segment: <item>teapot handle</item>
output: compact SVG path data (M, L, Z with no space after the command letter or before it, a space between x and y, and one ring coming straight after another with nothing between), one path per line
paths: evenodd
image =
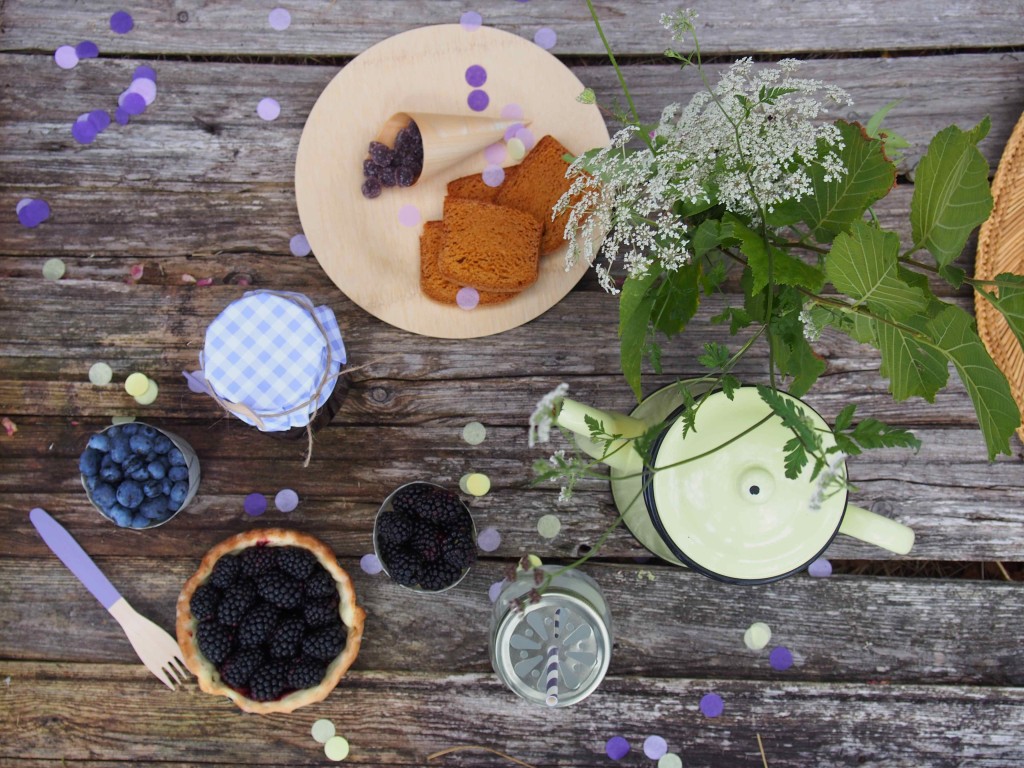
M914 543L915 535L912 529L902 524L883 516L854 505L847 505L839 532L901 555L909 554Z

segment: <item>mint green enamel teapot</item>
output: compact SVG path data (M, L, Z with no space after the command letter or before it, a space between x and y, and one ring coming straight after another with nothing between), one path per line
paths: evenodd
M752 387L737 388L731 401L723 392L711 393L696 412L695 427L684 436L680 417L684 401L674 384L645 399L629 416L598 410L564 398L555 422L576 434L579 447L610 466L613 496L627 527L648 550L671 563L688 566L712 578L733 583L757 584L777 580L801 571L821 555L839 532L902 555L913 547L914 532L907 526L849 503L846 485L824 496L811 479L813 460L796 479L784 476L784 445L794 436ZM591 441L587 417L603 423L605 432L625 438L639 437L653 426L668 423L653 445L651 464L657 471L645 470L640 454L625 440L609 446ZM825 449L836 443L825 421L804 402L796 400L822 433ZM764 423L744 434L745 430L770 415ZM845 463L835 470L845 480Z

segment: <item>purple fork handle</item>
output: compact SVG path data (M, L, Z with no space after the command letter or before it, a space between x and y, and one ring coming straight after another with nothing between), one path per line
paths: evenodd
M44 541L57 556L107 610L121 597L117 590L65 528L40 507L30 511L30 519Z

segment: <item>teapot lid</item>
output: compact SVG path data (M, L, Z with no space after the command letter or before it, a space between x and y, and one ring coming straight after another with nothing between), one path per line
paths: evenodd
M812 505L817 483L811 479L814 463L812 458L795 479L785 477L785 444L794 436L777 415L743 435L745 431L772 412L753 386L735 390L732 401L722 392L711 394L698 409L694 428L683 437L682 423L677 418L655 444L653 480L646 484L645 497L653 524L678 559L713 577L729 581L757 582L772 580L796 571L818 557L836 535L844 514L848 494L845 488L824 498L816 510ZM821 416L803 402L784 394L799 405L822 433L824 448L835 445L833 434ZM725 447L717 447L731 438L736 438Z

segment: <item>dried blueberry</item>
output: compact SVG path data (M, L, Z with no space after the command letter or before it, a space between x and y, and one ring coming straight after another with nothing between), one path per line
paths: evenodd
M369 153L371 161L378 166L383 167L390 165L394 156L394 150L379 142L374 141L369 144Z
M382 188L381 182L377 178L373 177L374 178L367 178L361 186L361 191L364 197L371 199L378 197L381 194Z
M398 186L404 187L408 187L413 185L416 179L416 174L410 166L399 166L396 171L396 179Z
M393 187L397 184L396 175L396 169L392 167L381 168L378 172L377 179L383 187Z

